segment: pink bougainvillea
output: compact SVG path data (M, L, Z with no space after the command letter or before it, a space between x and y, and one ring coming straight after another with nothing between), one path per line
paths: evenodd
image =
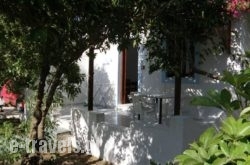
M240 13L240 12L245 11L250 11L250 0L228 0L227 10L235 17L239 17Z

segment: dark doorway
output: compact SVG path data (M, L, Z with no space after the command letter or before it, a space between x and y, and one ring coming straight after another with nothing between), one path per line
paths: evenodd
M121 102L122 104L130 102L128 98L128 96L130 93L131 92L136 92L138 88L137 86L138 80L138 53L136 48L129 47L128 49L124 50L123 49L122 56L122 82Z

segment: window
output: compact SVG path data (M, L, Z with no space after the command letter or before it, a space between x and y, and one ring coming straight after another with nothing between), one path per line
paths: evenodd
M187 50L183 52L181 56L181 77L186 79L184 81L193 82L191 83L196 82L196 78L197 76L195 74L194 69L197 59L197 52L196 54L194 45L192 45L188 43L189 44L185 44L185 46L184 50ZM172 71L166 71L168 72L163 72L163 78L164 82L168 82L174 80L174 72Z

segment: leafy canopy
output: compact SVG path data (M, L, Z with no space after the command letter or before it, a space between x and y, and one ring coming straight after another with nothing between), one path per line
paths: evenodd
M180 64L179 60L187 60L181 57L185 51L191 52L190 48L199 42L202 42L210 38L214 32L214 28L229 24L229 16L226 10L227 3L223 0L207 1L186 0L186 1L179 0L173 1L165 1L155 0L153 1L140 1L138 8L142 12L139 23L145 25L143 29L139 30L144 30L146 37L146 46L149 53L148 60L150 64L150 72L152 72L161 69L171 71L176 71ZM137 20L134 26L138 25Z

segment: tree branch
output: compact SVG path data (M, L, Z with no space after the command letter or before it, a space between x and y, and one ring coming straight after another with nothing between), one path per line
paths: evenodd
M222 77L218 75L215 75L206 71L199 69L194 67L193 70L194 68L194 73L196 73L210 78L216 80L221 80Z

